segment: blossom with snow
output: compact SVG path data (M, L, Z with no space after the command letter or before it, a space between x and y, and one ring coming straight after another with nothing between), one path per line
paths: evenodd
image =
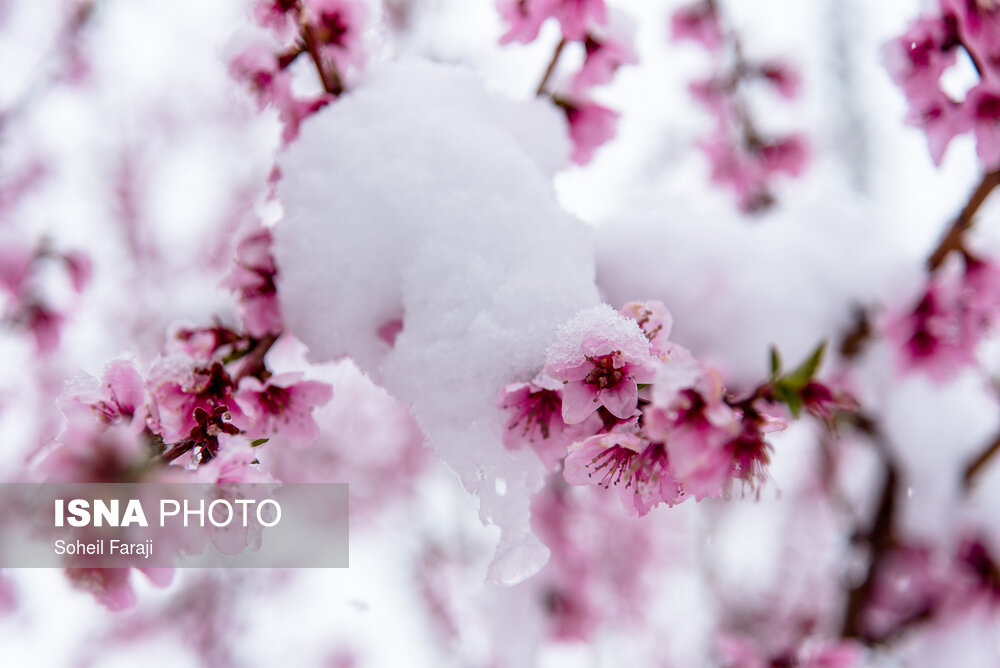
M580 423L599 408L603 407L618 419L625 420L632 418L638 403L638 386L652 381L658 366L658 360L651 353L649 341L635 322L625 318L605 304L580 312L560 329L555 341L546 352L545 374L562 383L562 419L569 424Z

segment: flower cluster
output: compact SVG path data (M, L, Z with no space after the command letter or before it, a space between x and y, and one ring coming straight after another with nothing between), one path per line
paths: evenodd
M50 249L44 241L38 248L14 243L0 245L0 294L7 296L0 321L31 333L39 353L50 353L58 346L60 330L65 318L62 308L49 296L52 281L46 281L48 270L55 266L59 269L75 293L80 294L88 282L91 274L91 264L86 256L77 252L60 253Z
M240 299L245 331L237 331L218 323L208 327L179 330L167 349L142 373L134 362L122 359L109 363L100 380L85 376L70 387L60 402L66 425L53 446L38 459L38 474L51 481L112 483L179 480L216 483L272 481L272 477L261 466L256 451L271 439L292 447L311 446L320 436L311 411L331 401L332 389L327 383L303 379L300 373L273 374L268 367L266 355L281 335L282 325L273 287L276 272L267 230L255 230L239 244L234 268L226 283ZM84 568L73 566L66 571L73 584L90 592L111 609L127 608L135 601L127 570ZM152 571L146 574L157 584L168 585L170 572Z
M503 443L511 450L530 445L550 470L556 470L561 460L566 481L574 485L592 485L615 490L629 515L642 516L661 503L674 506L692 496L698 499L725 496L737 482L745 490L755 490L766 478L771 449L764 435L783 428L787 411L796 417L802 409L827 420L836 411L853 409L853 401L812 378L821 362L822 346L796 370L782 375L776 356L771 378L742 399L726 391L718 372L697 362L688 351L668 340L673 319L660 302L633 303L616 312L606 304L581 312L562 327L547 354L547 364L530 383L511 383L504 388L499 402L507 417Z
M531 500L531 527L551 551L550 563L538 576L538 601L545 613L547 634L555 641L591 641L602 628L617 624L623 626L641 623L643 611L653 596L645 578L659 557L653 524L642 522L622 524L617 506L596 487L572 488L561 477L549 476L544 488ZM617 540L602 539L613 533Z
M1000 600L1000 566L981 536L971 535L965 537L953 551L937 550L926 544L906 543L895 546L888 554L874 581L869 601L862 618L862 632L865 637L877 641L899 635L912 625L937 620L946 621L983 605L996 611Z
M254 15L259 25L270 30L280 44L277 48L269 43L252 44L231 61L230 70L234 77L249 84L261 108L271 105L277 110L284 127L283 140L286 145L297 137L301 122L341 94L345 88L345 77L363 63L361 32L365 19L365 5L357 0L260 0L255 8ZM300 60L300 55L311 61L320 82L322 93L311 97L297 97L292 90L292 65Z
M549 17L558 20L562 35L548 70L538 89L538 95L548 94L567 119L573 150L571 158L578 165L588 164L597 149L613 138L619 113L592 100L591 89L611 82L619 66L638 62L632 46L633 24L628 18L607 9L602 0L498 0L497 8L508 28L500 40L501 44L535 41L541 26ZM583 64L566 82L550 93L547 87L560 56L569 44L581 45L584 51Z
M772 135L763 132L754 121L745 100L745 87L756 82L763 82L782 98L793 101L799 94L799 78L793 67L787 62L772 60L756 62L746 58L736 37L723 30L718 6L714 0L699 0L695 4L682 7L672 15L672 34L674 39L694 41L710 53L715 63L715 71L709 78L691 83L690 89L695 98L709 111L715 122L713 134L702 142L701 146L709 161L712 181L733 191L740 209L747 213L761 212L773 204L772 182L779 173L796 178L805 169L808 153L806 140L800 134Z
M234 268L225 282L237 295L244 321L244 331L236 331L218 323L209 327L178 330L170 348L152 363L144 377L132 362L121 360L109 364L100 383L91 378L63 402L68 425L60 446L45 461L59 472L59 479L112 482L132 479L137 461L143 470L150 464L179 464L190 470L219 458L224 443L239 435L257 445L279 434L291 446L310 446L320 435L310 411L332 399L332 389L325 383L302 379L299 373L273 375L266 365L266 355L281 335L282 327L274 284L276 269L270 250L270 235L266 229L253 230L238 244ZM89 457L97 451L91 444L108 438L109 431L119 435L108 443L117 454L96 469L67 467L78 449Z
M891 74L904 93L909 105L908 122L924 130L927 136L932 159L939 164L951 140L958 135L971 131L975 137L978 156L986 168L993 169L1000 165L1000 8L996 3L983 0L939 0L938 12L915 21L904 34L886 45L884 53ZM971 62L979 79L978 83L966 92L963 99L957 99L942 87L942 74L958 62L960 54L964 54Z
M978 259L965 252L963 256L964 265L961 269L953 265L945 266L931 276L923 295L912 309L888 316L884 327L885 333L897 352L900 368L904 370L922 370L932 379L939 382L947 381L968 366L975 364L975 354L981 340L995 325L1000 308L1000 269L992 262Z

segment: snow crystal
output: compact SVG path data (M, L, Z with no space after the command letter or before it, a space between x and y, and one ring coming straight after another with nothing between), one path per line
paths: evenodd
M649 341L635 320L624 317L610 306L605 303L580 312L558 329L556 341L550 346L546 353L547 361L551 363L564 363L568 360L582 359L581 353L587 341L597 338L612 342L626 357L640 360L650 358Z
M515 103L487 93L473 74L452 66L401 63L374 71L366 83L307 122L282 163L283 178L279 191L287 215L274 232L285 321L318 361L348 355L398 397L409 404L430 445L460 477L467 490L479 496L481 518L502 528L501 540L487 578L511 584L533 574L547 560L547 551L529 530L529 498L542 483L543 469L531 452L508 452L501 444L501 419L495 397L505 383L533 377L544 363L544 352L560 323L597 300L591 242L587 229L559 207L551 185L551 173L566 161L568 149L564 124L555 110L536 101ZM397 319L403 326L392 347L378 332ZM505 494L498 494L497 477L506 481Z

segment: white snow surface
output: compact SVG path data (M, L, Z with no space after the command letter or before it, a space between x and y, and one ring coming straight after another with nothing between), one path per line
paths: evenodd
M532 452L508 452L502 445L498 394L504 383L532 378L540 369L557 327L580 309L598 303L590 230L559 207L552 185L552 173L567 160L568 148L564 123L556 110L538 100L515 102L487 92L472 72L452 66L408 63L386 65L371 74L363 85L309 120L281 162L282 180L278 190L286 214L275 230L275 248L286 323L317 361L348 355L390 391L409 404L430 445L457 474L468 491L478 496L482 521L500 526L502 536L486 579L511 585L535 573L547 560L548 551L530 531L528 502L542 482L544 471ZM378 337L379 328L398 318L404 327L392 347Z

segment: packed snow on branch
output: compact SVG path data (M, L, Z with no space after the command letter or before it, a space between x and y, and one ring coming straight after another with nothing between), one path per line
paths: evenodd
M529 528L529 498L542 484L544 468L528 451L510 452L503 447L501 415L496 403L497 389L540 368L557 326L584 307L597 303L592 247L588 229L560 208L551 185L552 172L567 161L569 147L560 113L541 101L514 102L489 93L472 73L455 67L404 63L377 70L349 96L303 125L301 137L281 162L283 178L278 192L286 214L274 233L286 322L318 361L348 355L410 406L430 445L460 477L467 490L479 497L481 518L500 527L503 533L488 575L490 581L514 583L534 573L547 560L547 551Z

